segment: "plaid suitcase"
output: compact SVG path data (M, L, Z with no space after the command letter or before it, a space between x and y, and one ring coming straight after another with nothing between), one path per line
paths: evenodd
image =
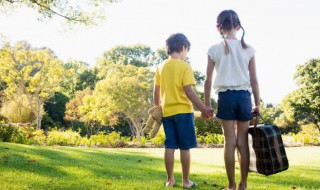
M288 169L289 165L285 150L281 136L281 134L277 126L273 125L269 125L265 124L267 125L250 126L249 131L249 144L250 160L249 171L256 172L261 174L268 175L274 174Z

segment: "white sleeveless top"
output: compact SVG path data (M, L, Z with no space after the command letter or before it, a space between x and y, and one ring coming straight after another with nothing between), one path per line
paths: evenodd
M225 55L225 48L223 42L216 44L209 48L208 54L212 60L215 64L216 73L216 77L213 86L214 90L215 88L216 93L225 91L230 90L247 90L251 93L252 92L250 83L249 68L249 61L255 56L255 52L253 48L249 44L247 49L242 48L241 41L239 40L233 40L227 39L227 43L229 48L229 53Z

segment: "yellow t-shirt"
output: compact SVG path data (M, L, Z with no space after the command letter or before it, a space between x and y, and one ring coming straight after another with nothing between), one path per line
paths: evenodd
M155 85L160 85L160 95L161 105L163 109L163 116L165 117L183 113L193 113L193 107L191 102L186 95L184 91L184 86L189 85L194 85L195 81L192 69L190 64L178 59L169 59L157 66L155 80Z

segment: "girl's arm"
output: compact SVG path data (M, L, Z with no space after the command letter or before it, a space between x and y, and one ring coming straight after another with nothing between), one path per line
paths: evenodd
M206 107L201 101L197 95L194 91L192 85L187 85L185 86L184 87L184 91L186 95L189 99L201 112L204 117L204 118L208 118L212 117L212 112L213 110Z
M154 88L153 97L155 106L159 106L160 104L160 85L155 85Z
M204 101L206 106L210 108L212 107L211 104L210 98L211 92L212 81L212 77L214 69L215 64L214 63L210 57L209 55L208 57L208 61L206 75L206 79L204 85Z
M253 108L253 112L261 113L260 112L260 97L259 86L257 77L256 72L255 58L254 57L250 60L249 64L249 68L250 80L252 91L254 96L255 106L257 106Z

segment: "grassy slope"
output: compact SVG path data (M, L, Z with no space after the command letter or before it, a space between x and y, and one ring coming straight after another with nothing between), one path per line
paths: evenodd
M164 149L115 149L93 148L55 147L44 147L5 143L0 143L0 189L163 189L163 185L166 177L162 155ZM320 189L320 147L302 147L298 148L286 148L290 166L289 170L267 177L257 174L251 173L249 176L249 189L265 190L276 189ZM223 149L192 149L192 156L191 175L190 179L197 182L199 186L195 189L222 189L227 183L223 161ZM175 176L177 182L181 182L181 169L179 161L179 151L177 151L175 167ZM238 181L239 179L239 170L237 166L236 175ZM181 184L179 183L174 189L181 189Z

